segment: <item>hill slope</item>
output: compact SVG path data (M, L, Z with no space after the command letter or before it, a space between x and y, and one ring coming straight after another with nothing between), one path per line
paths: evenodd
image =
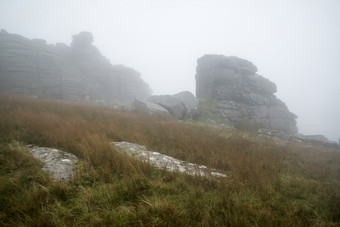
M33 99L1 95L0 100L0 226L25 225L71 226L76 225L116 225L195 226L200 225L225 226L338 226L340 222L340 154L339 150L302 144L290 144L272 140L232 129L211 127L195 123L179 122L162 115L147 116L115 111L108 108L76 104L68 102ZM128 141L144 145L149 149L187 161L205 165L223 172L231 172L230 177L216 180L183 175L178 173L169 173L132 159L116 151L108 144L112 141ZM68 184L55 181L40 171L41 165L27 153L26 144L59 148L77 155L81 160L76 178Z

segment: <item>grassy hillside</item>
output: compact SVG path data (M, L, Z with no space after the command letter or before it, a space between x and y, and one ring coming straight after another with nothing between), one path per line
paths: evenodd
M299 226L340 226L340 150L321 147L311 147L304 144L288 144L231 129L221 129L193 123L178 122L165 116L150 116L114 111L108 108L77 104L59 101L41 100L1 95L0 103L0 226L32 225L37 226L127 226ZM112 141L128 141L144 145L149 149L191 162L202 164L228 174L229 178L214 180L162 171L117 152L108 143ZM68 185L54 180L40 171L41 163L30 156L26 144L58 148L76 155L82 160L79 164L77 177Z

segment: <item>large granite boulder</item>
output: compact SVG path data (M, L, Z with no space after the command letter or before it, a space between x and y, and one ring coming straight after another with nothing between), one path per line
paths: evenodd
M184 104L188 111L189 112L193 110L197 109L198 105L198 101L194 95L190 92L188 91L185 91L172 95L172 97L180 101Z
M217 113L220 119L224 121L235 122L250 121L258 123L263 127L297 133L296 119L296 115L290 112L285 104L274 95L277 89L275 84L262 76L256 74L258 68L249 61L234 56L228 57L221 55L206 55L198 59L196 79L196 97L201 100L201 103L208 102L213 102L215 107L213 111Z
M143 113L153 114L158 113L165 114L169 114L168 110L163 107L159 105L148 101L144 101L136 99L135 99L132 104L131 103L130 109L132 112Z
M184 119L191 118L198 105L198 102L194 95L188 91L184 91L173 95L164 95L152 96L147 99L147 101L151 102L163 107L172 115L178 119Z
M5 92L18 94L33 95L46 98L53 98L80 101L100 102L105 104L118 103L131 103L135 98L144 99L151 95L151 91L149 87L142 79L140 73L133 69L120 65L112 65L107 58L101 55L100 51L93 45L93 35L88 32L82 32L73 36L73 40L70 46L60 43L53 45L47 45L45 40L35 39L31 40L16 34L9 34L5 30L1 30L0 35L0 92Z
M187 109L185 105L182 102L175 98L170 95L160 95L156 96L152 96L147 99L147 101L157 104L161 106L166 109L169 113L178 119L185 119L187 111Z

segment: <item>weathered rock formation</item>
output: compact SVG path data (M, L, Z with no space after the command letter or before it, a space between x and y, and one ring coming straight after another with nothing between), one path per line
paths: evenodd
M178 119L184 119L191 118L198 106L198 102L194 95L190 92L188 91L184 91L173 95L164 95L152 96L147 99L147 101L151 102L163 107L164 108L172 115Z
M45 40L36 39L30 40L19 35L14 34L10 34L1 29L0 36L0 92L5 92L18 94L31 95L47 98L53 98L80 101L84 100L109 104L113 102L132 102L135 98L144 99L151 95L151 91L148 86L141 78L138 72L130 68L120 65L112 65L100 52L92 43L94 38L90 32L83 32L73 36L71 47L61 43L55 45L47 44Z
M274 95L276 91L276 85L267 79L257 74L257 67L248 61L237 57L228 57L220 55L206 55L198 59L196 79L196 97L201 100L202 112L206 111L204 107L210 106L215 113L221 119L225 121L236 122L249 121L258 123L263 127L297 133L296 119L296 115L290 112L285 104Z

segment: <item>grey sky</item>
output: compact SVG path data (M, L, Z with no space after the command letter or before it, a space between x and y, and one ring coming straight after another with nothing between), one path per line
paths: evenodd
M298 123L299 131L306 134L324 134L329 138L337 141L340 135L340 0L334 0L129 0L100 0L96 1L82 0L0 0L0 27L11 33L16 33L31 38L44 38L49 43L63 42L69 44L72 35L82 31L89 31L93 33L96 45L104 55L110 59L112 64L124 64L141 72L143 78L151 87L155 94L172 94L185 90L195 93L195 75L196 59L205 54L222 54L228 56L233 55L252 61L258 68L260 74L276 83L278 88L277 97L284 101L290 110L298 115Z

